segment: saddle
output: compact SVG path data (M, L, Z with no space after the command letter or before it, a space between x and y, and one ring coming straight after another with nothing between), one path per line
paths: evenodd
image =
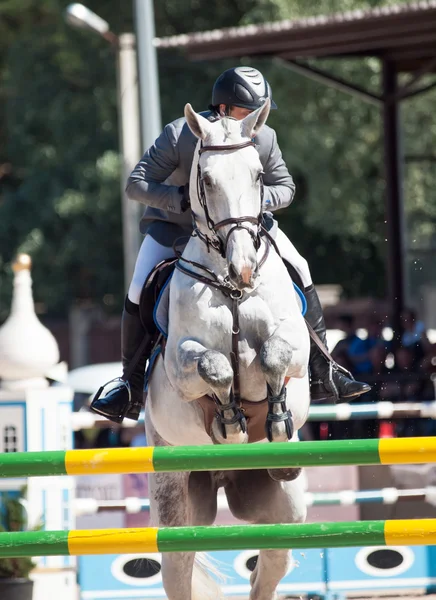
M160 326L160 320L156 320L156 313L157 309L161 304L161 299L166 287L169 292L169 283L177 261L177 256L164 260L157 264L148 276L145 282L141 293L139 307L141 322L147 331L152 332L157 329L166 336L168 331L163 332ZM165 305L168 311L168 301L161 305Z

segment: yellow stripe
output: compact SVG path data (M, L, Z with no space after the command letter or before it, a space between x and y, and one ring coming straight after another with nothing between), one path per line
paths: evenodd
M436 519L411 519L409 520L390 520L386 521L384 530L385 536L385 541L386 545L436 545Z
M83 475L96 473L105 474L115 473L118 474L127 474L145 472L154 472L153 459L154 447L145 447L143 448L128 448L77 450L67 451L65 458L65 469L67 475Z
M68 538L69 555L117 554L143 553L147 552L154 553L158 552L158 545L157 540L158 528L141 528L129 529L127 528L120 531L119 529L76 530L70 531Z
M379 455L381 464L409 464L418 463L422 464L436 462L436 437L423 437L421 438L398 438L390 439L388 438L380 439L379 444Z

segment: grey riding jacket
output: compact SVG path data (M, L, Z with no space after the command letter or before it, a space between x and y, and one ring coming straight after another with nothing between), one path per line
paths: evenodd
M183 197L179 190L180 186L186 185L189 181L195 148L198 140L182 117L168 124L152 146L147 150L129 177L126 190L129 198L137 201L147 206L140 223L140 233L148 234L163 246L171 246L177 237L192 235L192 223L191 210L182 211L181 202ZM287 207L293 200L295 189L293 180L287 169L277 142L277 137L274 130L265 125L254 139L264 171L264 211L272 211ZM215 113L208 111L200 114L211 120L217 119Z

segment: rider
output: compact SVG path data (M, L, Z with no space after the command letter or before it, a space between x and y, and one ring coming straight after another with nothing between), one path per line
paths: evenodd
M92 410L116 422L121 422L124 416L137 419L143 403L144 369L151 352L155 333L146 330L139 314L140 297L147 277L157 263L174 255L172 247L176 238L192 234L192 220L189 202L189 178L197 139L190 130L184 118L179 118L166 126L155 142L146 152L128 179L127 192L130 198L147 206L141 221L140 230L145 236L136 263L133 277L125 302L122 319L122 345L123 377L121 383L104 395L101 388L91 404ZM223 72L214 83L209 111L200 114L213 121L227 115L240 120L262 105L267 97L271 100L271 108L276 108L269 84L260 72L250 67L236 67ZM264 211L273 211L287 206L293 201L295 186L283 160L274 130L265 125L254 140L264 171ZM332 359L328 359L311 339L310 361L311 397L313 401L344 401L367 392L370 388L367 384L356 381L339 367ZM326 346L326 330L321 305L312 281L308 264L282 232L274 226L276 242L288 268L300 281L307 303L306 319ZM140 345L146 346L138 361L137 353ZM146 306L146 311L152 311L154 306ZM270 226L273 218L269 215Z

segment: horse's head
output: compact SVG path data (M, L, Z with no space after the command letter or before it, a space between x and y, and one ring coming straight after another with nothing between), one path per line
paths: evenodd
M198 151L195 156L191 173L190 190L191 205L199 237L216 250L227 260L229 278L234 286L239 289L253 289L258 275L258 267L257 251L260 243L259 230L262 213L262 165L252 140L256 136L268 117L271 103L267 100L263 106L239 121L228 116L212 123L194 111L189 103L185 107L185 117L190 128L199 140Z

